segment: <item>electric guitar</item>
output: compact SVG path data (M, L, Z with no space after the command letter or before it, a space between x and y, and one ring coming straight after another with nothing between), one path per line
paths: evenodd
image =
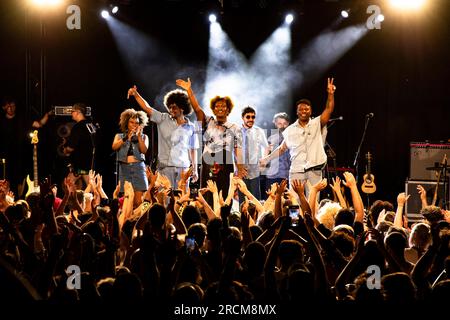
M367 194L371 194L375 192L376 190L376 186L374 182L375 178L373 174L371 172L371 164L372 156L369 151L366 155L367 165L366 169L366 173L363 178L363 183L361 187L362 192L366 193Z
M38 174L37 153L37 145L39 141L38 138L38 131L34 129L33 133L30 134L31 138L31 142L33 145L33 181L31 181L29 175L27 175L26 179L27 187L28 185L28 190L26 194L26 198L30 193L36 192L40 192L40 189L38 181Z

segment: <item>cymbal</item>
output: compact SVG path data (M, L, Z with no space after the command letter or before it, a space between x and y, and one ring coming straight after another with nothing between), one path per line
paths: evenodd
M431 170L440 171L445 168L448 168L446 169L450 168L450 165L445 165L447 166L441 165L437 165L439 166L427 167L426 170Z

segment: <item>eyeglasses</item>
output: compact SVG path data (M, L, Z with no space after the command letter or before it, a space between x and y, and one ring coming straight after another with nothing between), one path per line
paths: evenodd
M247 116L244 118L249 119L254 119L257 117L255 116Z

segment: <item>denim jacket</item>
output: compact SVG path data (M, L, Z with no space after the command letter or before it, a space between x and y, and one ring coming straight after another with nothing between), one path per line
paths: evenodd
M121 162L127 162L127 156L130 143L132 144L132 148L133 154L136 160L143 161L145 160L145 154L144 154L139 151L138 141L136 138L136 141L132 141L126 140L124 144L122 145L118 151L118 160ZM122 139L127 135L122 133L120 135Z

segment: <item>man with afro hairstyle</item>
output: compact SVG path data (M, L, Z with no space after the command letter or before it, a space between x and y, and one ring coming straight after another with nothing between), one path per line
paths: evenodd
M128 90L128 96L133 96L141 108L148 114L151 121L157 124L158 138L158 161L157 170L162 174L168 177L174 189L181 177L181 173L185 171L191 166L193 167L192 178L193 183L198 180L197 159L197 150L199 147L199 143L194 125L186 116L192 112L192 108L187 93L183 90L178 89L168 92L164 98L164 104L168 112L164 113L156 110L150 106L147 102L138 92L136 85Z

